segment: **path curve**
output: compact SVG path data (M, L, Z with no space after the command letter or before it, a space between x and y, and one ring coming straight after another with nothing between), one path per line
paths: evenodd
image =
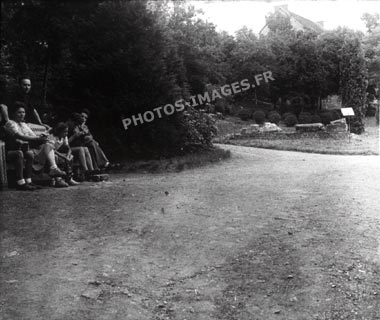
M9 192L0 193L1 229L0 319L73 319L195 319L266 319L380 319L380 218L379 213L380 173L378 156L337 156L280 151L223 145L232 152L232 158L222 163L179 173L113 175L110 182L84 185L63 190L49 189L31 193Z

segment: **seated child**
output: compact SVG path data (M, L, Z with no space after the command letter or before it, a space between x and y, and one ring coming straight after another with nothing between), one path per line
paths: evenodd
M58 165L62 165L66 174L66 182L61 177L57 177L53 179L52 184L56 187L66 187L80 184L73 179L73 173L72 169L73 157L72 152L70 148L67 135L68 135L68 127L65 123L61 122L55 126L50 134L49 134L47 143L52 146L55 152L56 157L56 161Z

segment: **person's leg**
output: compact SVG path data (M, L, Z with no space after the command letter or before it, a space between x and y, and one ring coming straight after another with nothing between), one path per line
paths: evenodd
M25 171L24 175L26 183L30 186L35 188L36 189L41 189L42 187L33 183L32 180L33 165L34 159L34 152L31 150L29 150L24 153L25 165Z
M88 146L88 148L91 154L95 169L97 169L105 167L109 164L109 161L105 155L103 151L99 145L96 141L92 141Z
M20 150L16 150L14 151L8 151L7 154L8 161L12 163L15 167L15 170L16 182L19 186L20 185L24 184L25 182L23 174L23 158L24 160L23 152Z
M92 160L94 170L98 170L100 169L99 166L97 159L97 155L95 150L94 149L93 142L87 145L87 150L88 148L90 156L91 158L91 162Z
M49 175L52 176L64 176L65 172L59 169L56 162L54 149L52 145L51 145L47 143L41 147L42 149L38 152L40 153L38 157L39 158L39 162L43 164L47 163L50 169L49 171Z
M71 148L73 156L77 159L80 165L81 169L85 172L89 170L88 166L85 152L84 147L73 147Z
M89 149L87 147L83 147L83 152L84 152L87 165L89 171L94 171L94 166Z
M70 160L65 160L65 167L64 171L66 172L66 180L67 182L71 180L73 176L73 161L72 159Z
M24 157L23 153L20 149L15 151L8 151L7 156L8 156L8 160L14 164L16 173L16 187L18 190L31 191L35 190L35 188L26 183L23 173Z
M29 150L24 153L24 157L26 161L25 166L25 177L26 183L30 183L33 181L31 180L32 174L32 167L34 158L34 154L33 152Z
M47 145L47 143L45 148L46 152L46 159L51 169L56 168L58 167L56 162L54 150Z
M73 177L73 159L66 161L66 168L67 176L66 181L69 186L75 186L79 184L79 182L75 181Z

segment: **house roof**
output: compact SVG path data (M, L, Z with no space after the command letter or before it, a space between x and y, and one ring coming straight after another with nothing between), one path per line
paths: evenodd
M287 17L295 19L298 22L306 29L307 29L318 32L322 32L323 30L322 26L317 23L310 20L294 13L290 11L287 9L287 5L283 6L276 7L276 12L278 12L282 14ZM267 27L267 22L261 30L260 30L259 34L261 34L263 30Z
M322 32L323 30L323 28L318 24L310 20L298 15L294 13L289 11L290 15L305 27L305 28L310 29L317 32Z

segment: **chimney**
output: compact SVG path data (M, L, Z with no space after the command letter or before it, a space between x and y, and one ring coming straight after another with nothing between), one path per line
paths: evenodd
M273 7L275 8L275 13L282 11L282 10L287 11L288 11L288 5L286 4L284 5L277 6Z
M317 21L316 23L322 28L324 28L324 21Z

